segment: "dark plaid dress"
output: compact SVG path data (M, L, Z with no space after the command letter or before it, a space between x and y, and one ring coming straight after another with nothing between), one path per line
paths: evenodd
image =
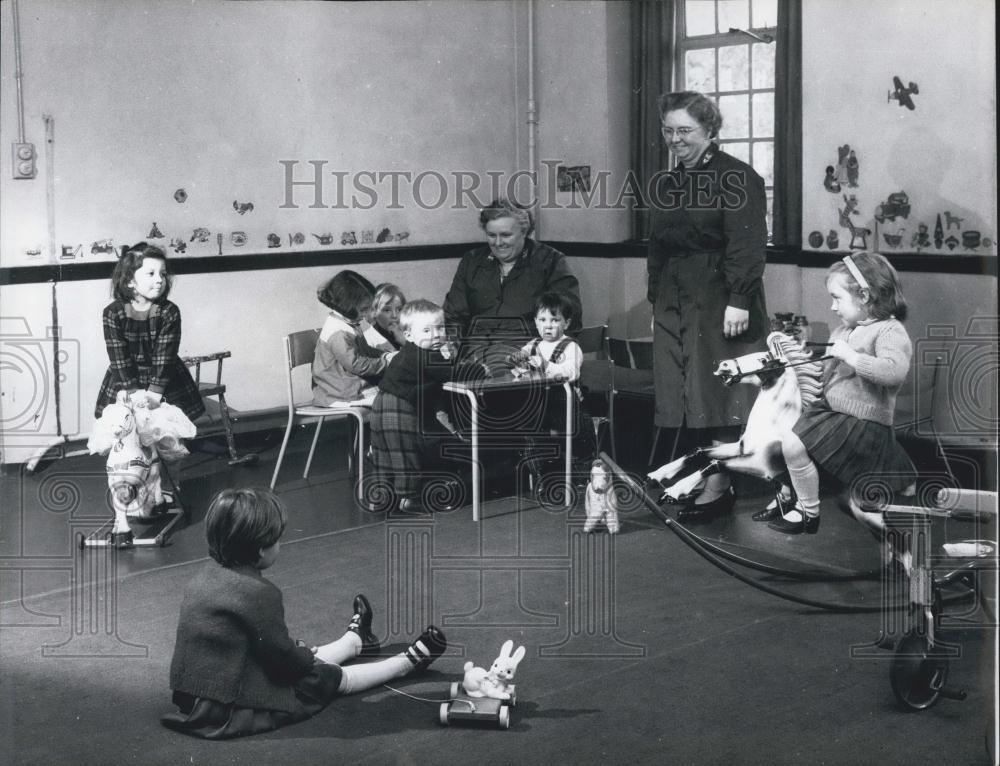
M102 316L104 336L110 363L97 398L95 416L99 418L107 405L114 402L118 391L145 389L162 394L164 401L178 407L193 421L206 411L193 377L178 356L181 334L181 316L178 307L168 300L152 304L148 312L136 312L131 305L116 301L104 308Z
M380 390L374 401L369 421L371 430L372 460L375 474L370 492L374 496L385 490L381 483L391 483L397 498L416 498L420 492L428 437L442 430L435 416L438 409L447 409L447 400L441 385L450 380L466 379L483 373L482 364L457 364L444 358L439 352L421 348L408 341L390 363L379 385Z

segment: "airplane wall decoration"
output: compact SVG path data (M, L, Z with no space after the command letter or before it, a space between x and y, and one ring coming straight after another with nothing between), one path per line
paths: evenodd
M915 105L911 96L919 93L918 85L911 81L908 86L904 86L901 80L898 76L894 76L893 79L894 90L888 93L887 101L897 100L900 106L904 106L910 110L915 110Z

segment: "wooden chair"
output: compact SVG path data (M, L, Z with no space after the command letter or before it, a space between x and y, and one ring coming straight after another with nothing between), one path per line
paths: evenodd
M363 495L365 441L364 436L364 425L371 406L355 402L325 407L313 405L311 400L307 403L295 403L293 373L295 369L307 365L311 367L320 330L306 330L289 334L283 338L286 370L288 421L270 485L274 489L293 426L297 422L316 422L316 428L302 477L307 478L323 422L329 418L353 417L357 422L357 432L355 440L357 448L356 457L358 469L358 478L355 495L360 499ZM348 469L351 469L351 451L348 455Z
M230 456L229 465L241 465L255 463L259 457L255 454L249 453L241 457L236 452L233 428L228 406L225 399L226 385L221 382L223 360L231 356L231 351L225 351L205 355L181 357L181 362L192 369L195 383L203 400L214 397L218 400L218 414L225 434ZM201 376L202 364L216 363L214 380L202 381ZM207 407L206 414L209 419L214 420Z

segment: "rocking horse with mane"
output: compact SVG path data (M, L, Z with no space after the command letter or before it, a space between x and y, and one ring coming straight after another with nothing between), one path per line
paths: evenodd
M178 407L164 403L151 410L143 398L131 399L125 391L119 391L114 403L105 407L88 441L89 453L106 455L109 492L114 518L89 536L80 538L80 547L103 547L130 548L137 545L164 545L173 526L181 520L184 512L172 481L173 490L164 490L163 478L171 479L163 461L177 461L189 452L180 440L195 436L196 428ZM145 528L138 536L133 530L133 524Z
M698 449L671 462L648 474L648 478L662 488L661 501L680 502L696 494L707 477L720 471L727 470L753 475L776 483L785 472L781 449L781 434L794 425L802 411L822 395L822 358L816 360L803 343L781 332L772 332L767 339L768 350L721 362L714 373L727 387L741 382L760 386L761 390L749 414L743 435L737 442ZM780 491L775 494L780 502L785 502Z

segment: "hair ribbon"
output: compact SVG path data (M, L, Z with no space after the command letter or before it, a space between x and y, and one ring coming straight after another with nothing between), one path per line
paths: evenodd
M867 290L871 289L867 281L860 270L854 262L850 255L846 255L842 260L846 267L861 289Z

